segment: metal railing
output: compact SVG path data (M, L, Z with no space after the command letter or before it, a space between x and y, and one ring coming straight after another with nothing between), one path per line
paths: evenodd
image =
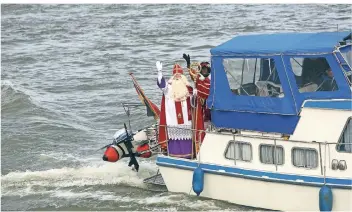
M147 139L150 146L150 151L154 154L167 154L169 157L169 149L168 142L165 142L167 147L167 153L160 148L163 143L159 143L158 138L159 128L160 126L165 127L167 133L169 128L172 128L182 130L191 131L192 139L192 153L191 158L194 159L196 155L199 151L202 144L202 142L195 143L195 139L196 135L195 133L199 133L199 138L201 138L202 133L218 135L226 135L233 136L233 140L236 141L236 137L251 138L269 141L272 141L276 150L277 141L310 144L317 144L318 146L319 157L321 172L322 176L326 174L326 158L323 165L323 158L327 156L326 148L329 149L328 158L329 156L328 162L330 167L330 145L336 145L336 149L337 148L343 145L352 145L352 143L343 143L333 142L311 141L293 140L288 138L289 136L284 134L272 133L262 133L254 131L246 130L241 130L225 128L217 128L210 123L207 129L203 130L200 130L175 126L164 125L160 125L156 123L143 128L146 130ZM136 103L122 103L127 116L128 116L129 126L131 130L130 119L130 108L145 107L145 105ZM240 132L254 133L258 133L258 135L249 135L243 134ZM322 151L321 146L324 145L325 149L324 156L322 155ZM277 160L275 160L275 166L277 171ZM195 152L193 148L197 148ZM234 163L236 164L236 158Z

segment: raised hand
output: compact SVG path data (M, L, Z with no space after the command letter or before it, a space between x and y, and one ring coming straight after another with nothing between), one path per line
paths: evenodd
M189 53L187 56L184 52L183 57L186 61L187 63L187 67L190 68L190 58Z
M158 82L161 83L162 77L162 63L159 61L156 62L156 67L158 71Z
M156 67L159 73L160 72L162 71L162 63L159 61L156 62Z

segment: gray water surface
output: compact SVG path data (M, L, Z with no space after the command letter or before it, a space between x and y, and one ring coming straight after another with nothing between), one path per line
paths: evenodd
M161 98L160 92L157 88L155 62L160 59L163 63L165 76L170 76L175 61L185 64L182 58L183 53L191 54L191 60L202 61L209 60L211 48L224 42L239 34L305 31L332 31L352 29L351 5L167 5L135 5L1 5L1 204L2 210L169 210L253 210L255 209L219 201L172 193L154 191L144 185L142 181L156 172L155 158L139 160L141 167L139 173L133 172L127 165L127 159L111 164L101 160L103 152L97 149L111 142L116 129L122 128L127 119L121 104L126 101L140 102L128 73L132 71L148 97L159 106ZM132 112L133 116L132 123L134 130L153 122L152 118L145 117L145 109L137 109Z

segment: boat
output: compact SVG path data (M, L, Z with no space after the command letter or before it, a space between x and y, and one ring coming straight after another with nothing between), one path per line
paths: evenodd
M158 172L154 177L146 179L146 183L165 184L169 192L177 192L224 201L246 206L272 210L289 211L352 211L352 97L351 43L350 32L315 32L299 33L284 33L239 35L211 49L211 91L206 103L211 112L211 123L206 131L206 135L195 158L187 159L172 157L165 153L158 153L156 157Z

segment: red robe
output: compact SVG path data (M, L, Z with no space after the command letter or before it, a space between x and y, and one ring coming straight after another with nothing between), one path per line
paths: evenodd
M191 78L195 83L195 87L197 90L195 110L193 112L193 124L192 128L197 130L193 133L193 138L192 138L196 145L195 150L196 148L196 152L198 152L199 146L200 144L203 140L205 136L205 132L204 122L206 121L210 121L210 111L206 106L206 99L208 98L210 91L210 78L206 77L202 80L201 81L200 76L195 70L191 69L188 69Z
M209 120L210 117L205 116L207 112L208 114L210 110L206 108L206 99L208 98L210 91L210 80L207 76L204 80L201 80L199 75L198 75L195 81L196 85L195 86L197 90L196 101L195 109L193 113L193 124L192 128L196 129L196 130L193 135L193 139L195 143L196 152L198 152L200 145L200 144L203 140L205 136L205 132L204 122Z

